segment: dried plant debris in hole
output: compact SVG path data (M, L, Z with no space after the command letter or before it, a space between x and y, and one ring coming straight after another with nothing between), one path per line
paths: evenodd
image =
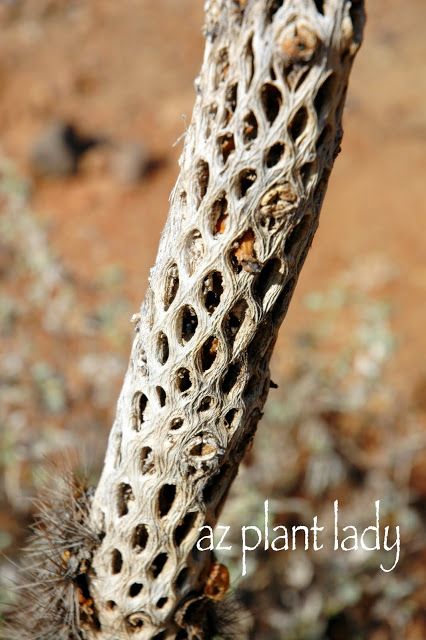
M253 36L251 35L248 39L244 51L244 62L245 78L246 90L249 90L255 71L255 64L253 48Z
M209 458L217 454L218 449L216 444L208 434L201 432L195 439L195 443L191 447L189 452L190 456L198 458Z
M289 183L284 183L275 185L268 190L261 199L259 213L259 221L261 226L268 231L276 230L283 225L287 216L293 212L297 203L297 196L295 188Z
M52 470L52 475L42 494L35 502L38 513L32 528L32 536L23 554L21 574L18 578L16 603L5 617L5 622L1 631L8 640L57 640L81 640L84 628L99 629L98 615L89 590L92 554L101 543L102 535L92 530L89 524L89 513L93 490L69 469L64 472L62 465Z
M130 485L126 483L121 483L118 488L117 507L119 516L121 517L127 514L129 509L129 502L134 500L134 497L132 489Z
M218 108L216 103L212 103L204 109L205 133L204 134L207 140L210 137L215 120L217 115Z
M196 188L197 204L201 204L200 203L206 194L209 182L209 166L207 162L201 159L196 166L195 172Z
M176 381L178 389L182 394L187 391L191 388L192 384L190 373L188 369L184 368L180 368L176 375Z
M157 340L157 358L161 365L164 365L167 361L169 357L169 345L167 336L163 332L159 332Z
M144 550L148 542L149 536L147 526L144 524L138 524L134 530L132 538L132 547L138 552Z
M229 66L229 57L227 48L224 48L219 51L217 58L216 64L216 68L215 89L226 80L228 74Z
M209 396L205 396L200 402L198 408L198 412L204 412L210 410L214 405L213 398Z
M210 599L217 601L223 600L224 597L230 586L230 576L228 568L223 563L213 562L210 568L210 571L204 586L204 594Z
M194 229L194 230L190 232L186 240L185 246L185 250L184 254L186 261L186 267L189 275L193 274L197 268L203 257L204 253L204 245L200 231L198 229Z
M142 474L148 473L153 470L154 466L153 459L153 455L152 448L148 446L142 446L140 453L140 468Z
M242 135L244 144L247 144L256 139L258 134L258 123L254 113L250 111L245 117L243 121L242 128Z
M307 78L311 69L315 64L320 47L320 40L317 34L308 26L303 23L294 23L288 26L282 34L279 43L280 49L283 61L283 74L287 85L293 92L297 91Z
M194 309L190 305L185 305L180 311L178 325L178 338L180 343L184 344L190 341L193 337L197 328L198 324L198 319Z
M230 155L235 149L235 144L234 137L232 133L226 133L218 138L218 148L223 164L226 164L227 160Z
M227 200L224 195L223 195L214 202L212 206L211 215L211 223L212 231L213 235L222 234L225 232L227 224L228 212L228 205Z
M237 99L238 83L233 83L227 87L225 94L225 106L224 121L224 125L227 125L232 117L232 116L235 111L237 103Z
M241 268L250 273L257 273L261 270L261 266L256 256L255 243L255 237L252 229L248 229L240 238L233 243L231 253L231 263L236 271L239 272Z
M203 372L210 370L212 366L216 359L218 350L219 342L217 337L211 336L205 342L201 348L199 358L200 370Z
M247 304L245 300L241 299L235 303L227 315L224 320L224 328L225 334L229 343L229 347L233 345L235 338L243 323L246 316L247 308Z
M248 191L253 185L257 178L257 174L254 169L248 168L250 169L245 169L241 171L238 177L237 184L237 197L241 199L246 195Z
M223 292L223 281L222 274L218 271L213 271L204 278L202 286L202 290L204 305L210 315L212 314L218 306Z
M164 307L166 311L175 299L179 286L179 278L178 269L176 264L172 264L167 270L165 275L164 298Z

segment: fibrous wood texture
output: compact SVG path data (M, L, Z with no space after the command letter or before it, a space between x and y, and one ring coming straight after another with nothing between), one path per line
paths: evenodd
M210 553L193 551L201 525L214 525L239 464L254 435L269 388L269 361L278 331L318 223L318 217L331 167L341 142L341 118L350 66L360 43L364 17L362 2L343 0L247 0L213 0L206 5L206 48L202 70L196 82L196 101L191 124L186 133L179 178L171 196L170 211L141 312L135 319L136 336L108 447L104 470L93 502L91 522L103 540L93 556L90 588L97 628L87 631L90 637L117 640L134 636L136 640L209 637L199 620L191 619L189 602L218 599L222 593L209 579L213 560Z

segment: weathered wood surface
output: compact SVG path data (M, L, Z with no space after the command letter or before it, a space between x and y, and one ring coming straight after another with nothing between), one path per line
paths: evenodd
M186 619L184 612L188 595L205 598L205 583L213 562L209 553L192 553L201 525L214 525L239 464L254 435L269 388L269 359L301 268L312 241L332 164L340 148L342 112L351 64L361 41L364 18L362 2L343 0L308 1L213 0L206 5L206 50L200 75L196 82L196 103L180 163L180 174L170 200L170 212L140 315L135 318L135 340L108 447L104 470L94 498L91 520L104 539L94 555L90 587L100 628L91 637L104 640L203 637L197 622Z

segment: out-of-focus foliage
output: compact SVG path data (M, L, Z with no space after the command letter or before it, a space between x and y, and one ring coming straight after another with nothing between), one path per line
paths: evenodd
M32 507L30 498L43 481L47 459L61 458L66 451L79 450L83 463L100 464L125 364L130 332L129 326L130 308L121 293L121 277L119 268L111 267L107 273L91 274L92 281L80 282L68 273L50 249L46 231L29 207L30 187L17 176L12 166L1 158L0 170L0 550L12 555L21 543ZM0 602L7 601L15 570L5 557L0 557Z

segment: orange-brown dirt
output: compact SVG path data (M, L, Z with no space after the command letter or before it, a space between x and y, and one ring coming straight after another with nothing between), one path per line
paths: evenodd
M202 3L191 0L160 0L154 3L143 0L94 0L90 1L28 0L0 6L0 134L3 150L25 173L30 144L46 122L59 117L69 118L85 131L109 135L118 140L142 140L161 164L138 186L122 186L107 173L99 161L87 162L79 176L61 180L36 180L32 204L39 216L49 222L54 249L71 269L87 279L109 263L122 264L126 274L126 292L136 309L144 293L149 266L154 262L159 235L167 213L169 192L178 173L177 160L182 146L179 140L190 117L194 95L193 82L200 66L202 51ZM375 0L367 3L368 19L364 44L354 66L346 109L344 142L331 179L319 229L282 334L281 345L303 317L302 294L322 286L339 271L358 262L360 278L379 280L382 257L400 273L396 279L387 279L384 291L395 307L394 326L400 337L400 348L392 366L397 384L403 388L406 380L424 374L425 366L420 354L426 352L423 301L426 291L423 176L426 170L426 76L422 71L426 50L423 28L426 21L426 4L421 0Z

